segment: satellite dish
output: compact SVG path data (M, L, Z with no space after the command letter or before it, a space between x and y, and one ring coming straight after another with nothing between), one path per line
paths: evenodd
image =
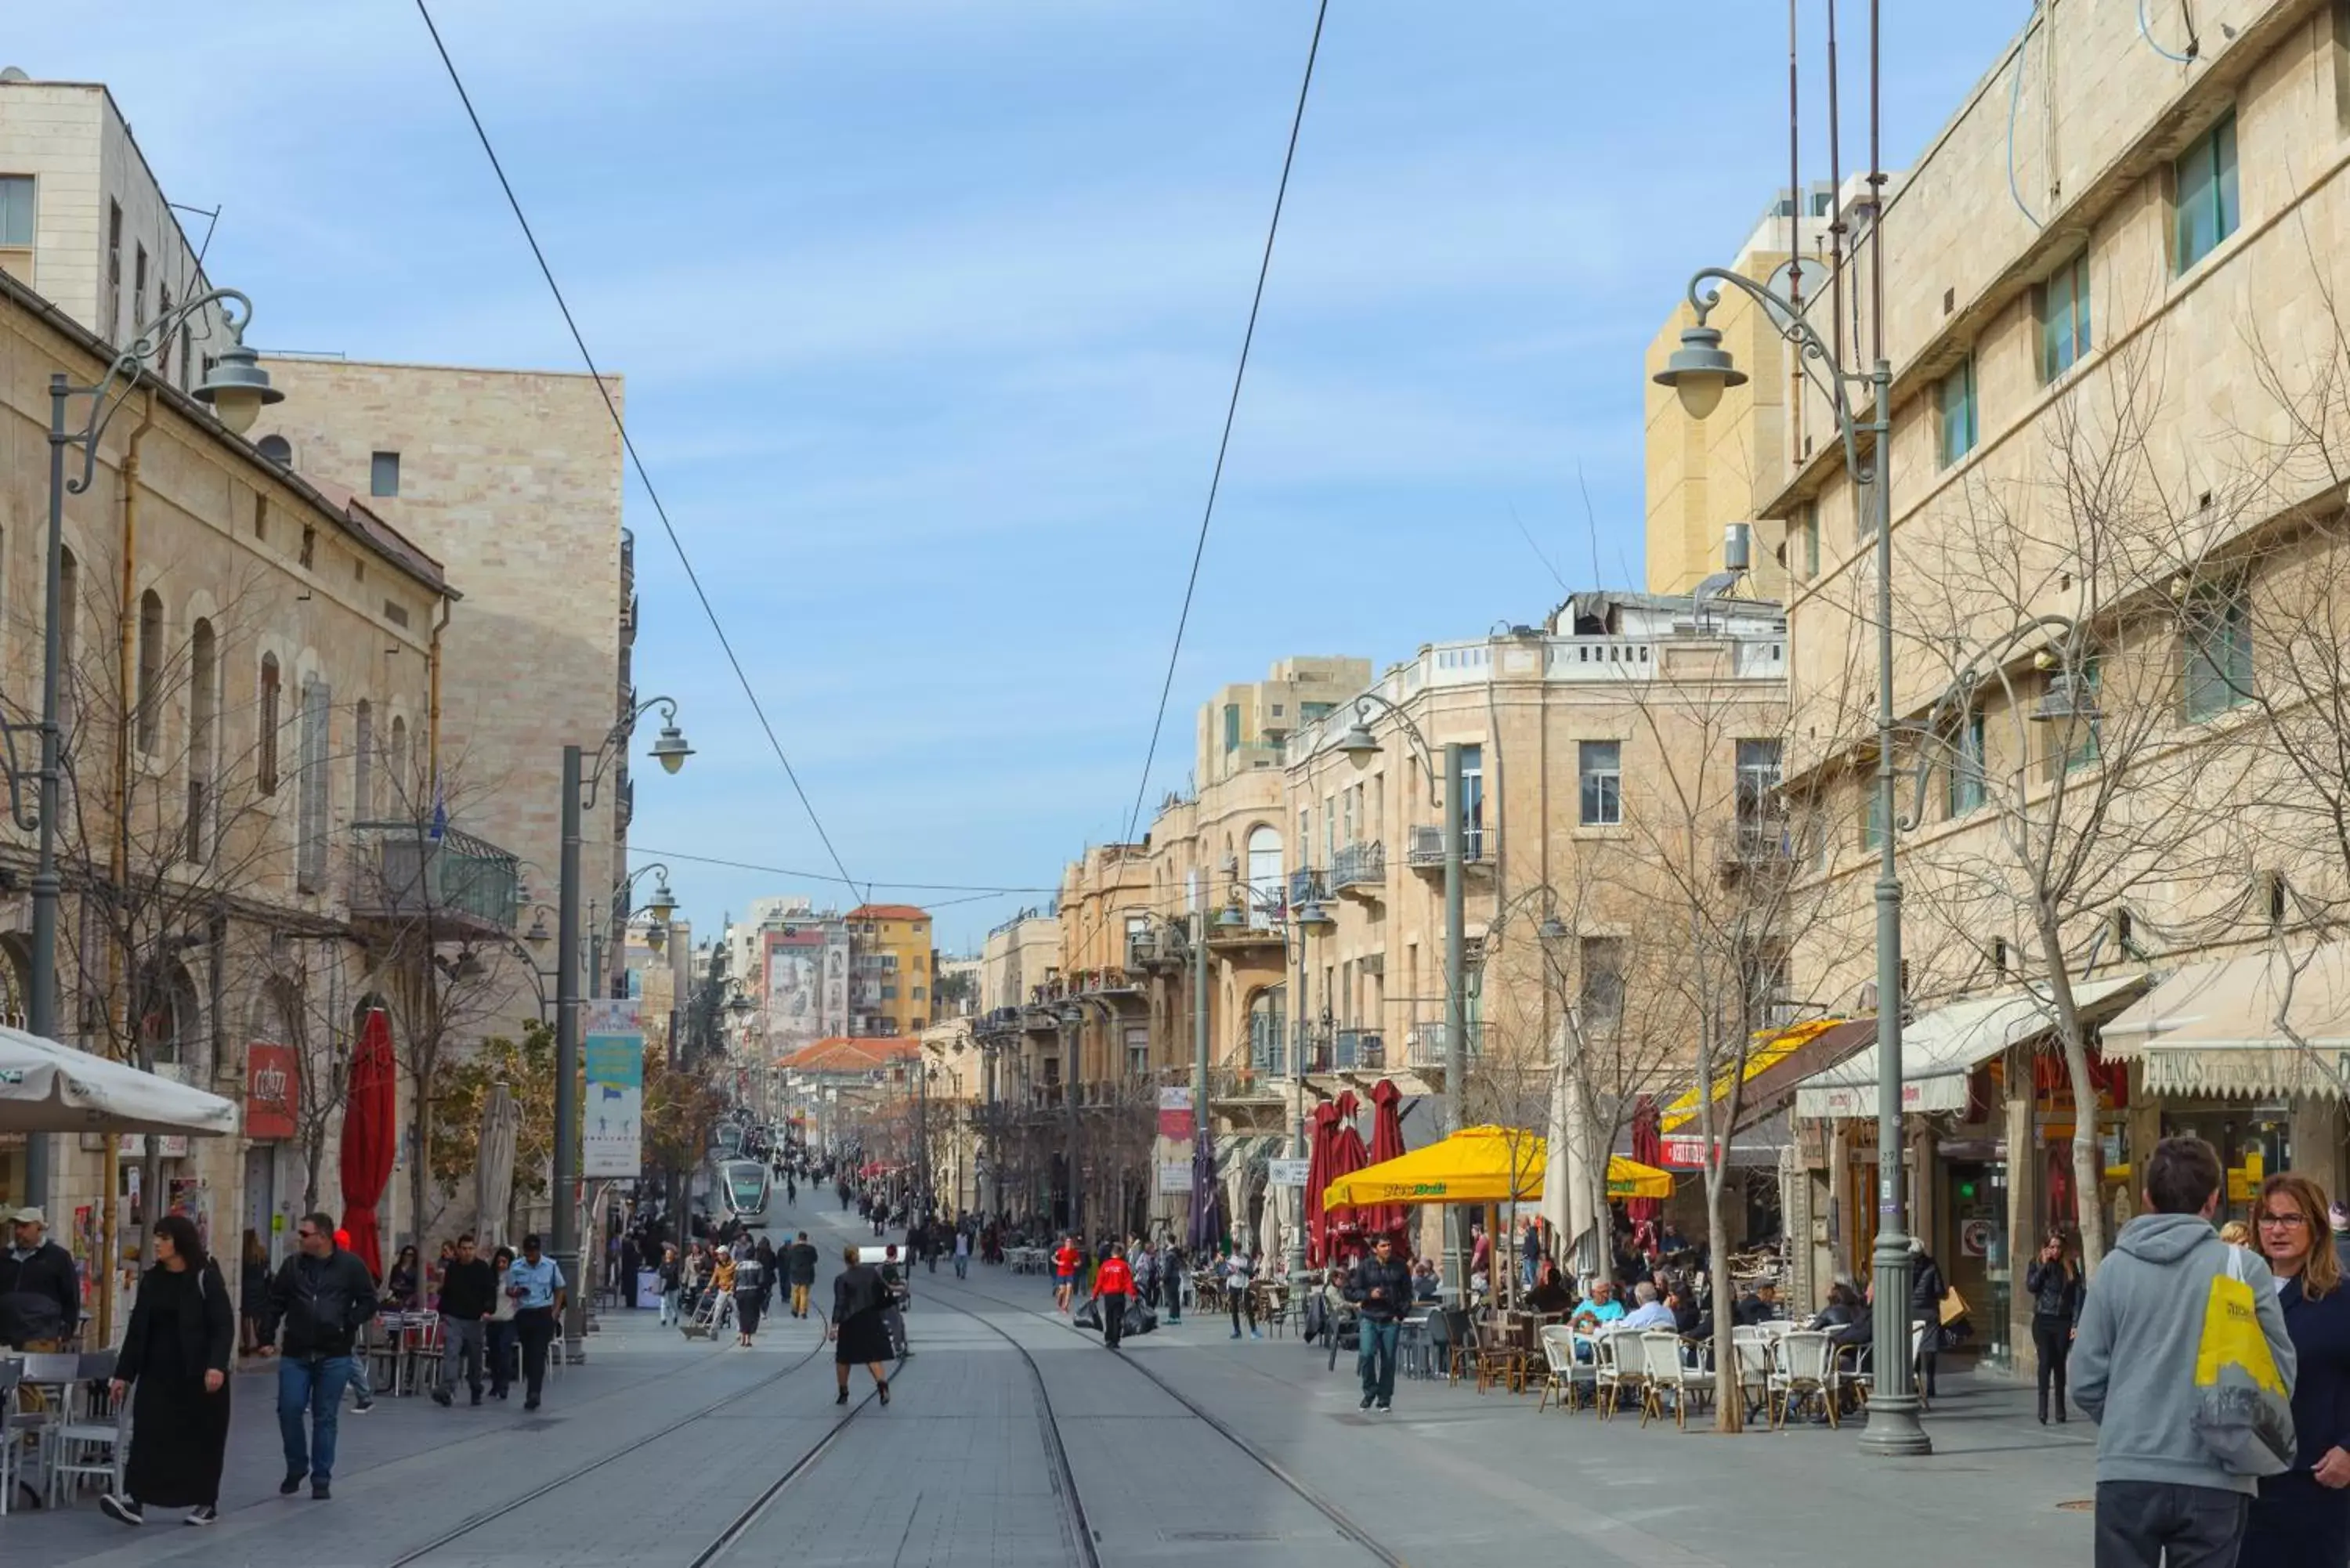
M1693 598L1699 600L1721 597L1737 583L1740 574L1732 571L1723 571L1709 575L1697 585L1692 594Z

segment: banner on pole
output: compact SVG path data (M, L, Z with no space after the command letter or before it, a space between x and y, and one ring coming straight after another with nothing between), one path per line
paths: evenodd
M1162 1195L1189 1194L1193 1187L1191 1164L1188 1161L1177 1162L1161 1162L1158 1168L1158 1192Z
M641 1170L643 1037L639 1023L638 1002L631 1000L600 1000L587 1003L582 1053L586 1095L580 1171L588 1179L635 1178Z
M1160 1137L1179 1140L1191 1139L1196 1132L1192 1110L1191 1092L1189 1087L1161 1087L1158 1092L1158 1130ZM1188 1187L1180 1189L1170 1189L1162 1187L1161 1190L1188 1190Z
M1307 1183L1311 1161L1306 1158L1275 1158L1267 1160L1268 1182L1269 1186L1303 1189Z

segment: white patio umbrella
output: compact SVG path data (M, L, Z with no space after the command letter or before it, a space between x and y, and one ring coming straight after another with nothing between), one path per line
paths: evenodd
M1565 1267L1578 1277L1596 1273L1603 1262L1598 1232L1598 1204L1589 1114L1580 1077L1569 1069L1569 1055L1574 1043L1565 1024L1555 1045L1547 1132L1548 1168L1541 1212L1561 1239Z
M80 1130L222 1137L238 1132L239 1112L234 1101L16 1029L0 1026L0 1133L46 1133Z
M476 1223L481 1250L486 1254L504 1243L503 1229L514 1185L514 1165L518 1141L519 1113L507 1085L501 1080L494 1084L484 1107L480 1148L475 1173L478 1214Z

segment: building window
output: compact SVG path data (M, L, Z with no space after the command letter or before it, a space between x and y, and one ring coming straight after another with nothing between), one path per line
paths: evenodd
M32 248L36 243L36 182L30 175L0 175L0 246L14 248Z
M2175 240L2176 271L2184 275L2236 231L2241 220L2235 117L2231 110L2178 157L2174 166L2176 213Z
M134 263L130 329L134 335L138 332L144 314L148 275L148 256L142 244L134 244Z
M122 278L121 247L122 233L122 213L119 202L109 201L108 289L105 336L111 341L119 341L120 336Z
M1463 791L1460 807L1462 816L1463 854L1466 858L1474 861L1482 858L1482 745L1463 745L1461 749Z
M1948 815L1955 819L1982 806L1986 796L1986 723L1984 712L1978 709L1968 711L1950 739L1951 756L1948 775L1946 803Z
M1961 460L1975 448L1978 431L1974 358L1970 354L1938 383L1938 466L1947 467Z
M313 679L303 684L299 737L300 780L297 805L296 890L313 894L324 891L328 859L330 797L328 768L330 689L325 681Z
M389 803L390 813L396 819L406 819L410 785L408 768L408 733L404 717L395 715L390 723L386 760L387 783L391 792Z
M1624 970L1624 940L1613 937L1587 937L1581 940L1579 993L1582 1027L1587 1032L1611 1031L1622 1021L1626 987Z
M1863 851L1881 850L1886 841L1887 828L1884 795L1877 779L1872 775L1862 780L1859 845Z
M1782 780L1782 742L1776 739L1737 740L1735 746L1735 807L1737 823L1742 834L1752 836L1775 825L1781 817L1779 794Z
M1300 703L1299 715L1302 723L1311 723L1326 716L1334 711L1335 705L1329 702L1308 701Z
M2096 711L2102 690L2102 660L2094 653L2085 657L2071 689L2075 717L2053 720L2049 726L2052 742L2049 754L2051 774L2075 770L2095 763L2101 756L2101 715Z
M1240 743L1241 725L1241 711L1238 703L1226 703L1223 709L1224 750L1228 753L1236 751Z
M2088 354L2092 347L2091 295L2086 250L2058 269L2039 289L2040 369L2043 382L2054 381Z
M1621 780L1621 742L1615 741L1586 741L1578 743L1580 825L1586 826L1614 826L1622 823Z
M926 998L926 991L924 987L916 986L911 988L910 1000L915 1002L923 1002Z
M371 702L362 700L356 704L354 715L354 762L351 808L354 822L374 820L374 739Z
M135 736L140 752L152 755L158 743L161 701L163 607L159 595L152 588L142 594L139 604L135 703Z
M209 860L210 829L214 791L218 691L217 649L214 633L209 620L197 619L191 635L187 799L185 825L185 857L191 863L203 864Z
M370 462L370 494L375 497L397 497L400 493L400 455L397 452L372 452Z
M2186 606L2183 641L2185 659L2185 711L2189 720L2201 720L2221 713L2249 700L2253 689L2251 608L2247 588L2239 584L2200 586L2191 593Z
M1793 527L1794 545L1791 556L1799 576L1805 581L1815 579L1820 573L1821 556L1820 531L1817 503L1804 503L1795 515Z
M315 526L306 524L303 529L297 554L297 563L302 569L308 570L314 568L315 559L316 534Z
M279 780L278 756L281 692L280 667L275 654L265 654L261 661L257 745L257 787L264 796L276 794Z

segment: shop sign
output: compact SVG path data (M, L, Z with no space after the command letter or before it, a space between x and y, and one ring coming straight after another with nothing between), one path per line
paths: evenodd
M1664 1165L1670 1168L1692 1169L1706 1168L1706 1142L1701 1137L1666 1137L1661 1143L1661 1158ZM1722 1147L1723 1140L1717 1137L1712 1142L1718 1157Z
M1311 1160L1305 1158L1284 1158L1267 1159L1267 1179L1270 1186L1302 1189L1307 1184Z
M247 1089L245 1130L247 1137L256 1140L285 1140L296 1137L298 1091L293 1047L256 1041L249 1044L247 1052Z
M1192 1113L1191 1092L1189 1087L1161 1087L1158 1092L1158 1130L1160 1137L1179 1140L1193 1137L1196 1130Z
M2249 1096L2321 1094L2340 1097L2350 1076L2350 1053L2336 1053L2325 1058L2291 1048L2212 1048L2147 1051L2144 1064L2144 1082L2147 1092L2169 1096L2225 1097Z
M1877 1086L1873 1084L1799 1088L1796 1111L1799 1116L1846 1119L1874 1118L1877 1113ZM1968 1103L1968 1083L1964 1075L1948 1075L1921 1079L1905 1079L1902 1085L1902 1107L1905 1113L1918 1112L1964 1111Z
M1158 1165L1158 1190L1160 1195L1189 1194L1193 1187L1191 1164L1188 1161L1176 1162L1163 1162Z

